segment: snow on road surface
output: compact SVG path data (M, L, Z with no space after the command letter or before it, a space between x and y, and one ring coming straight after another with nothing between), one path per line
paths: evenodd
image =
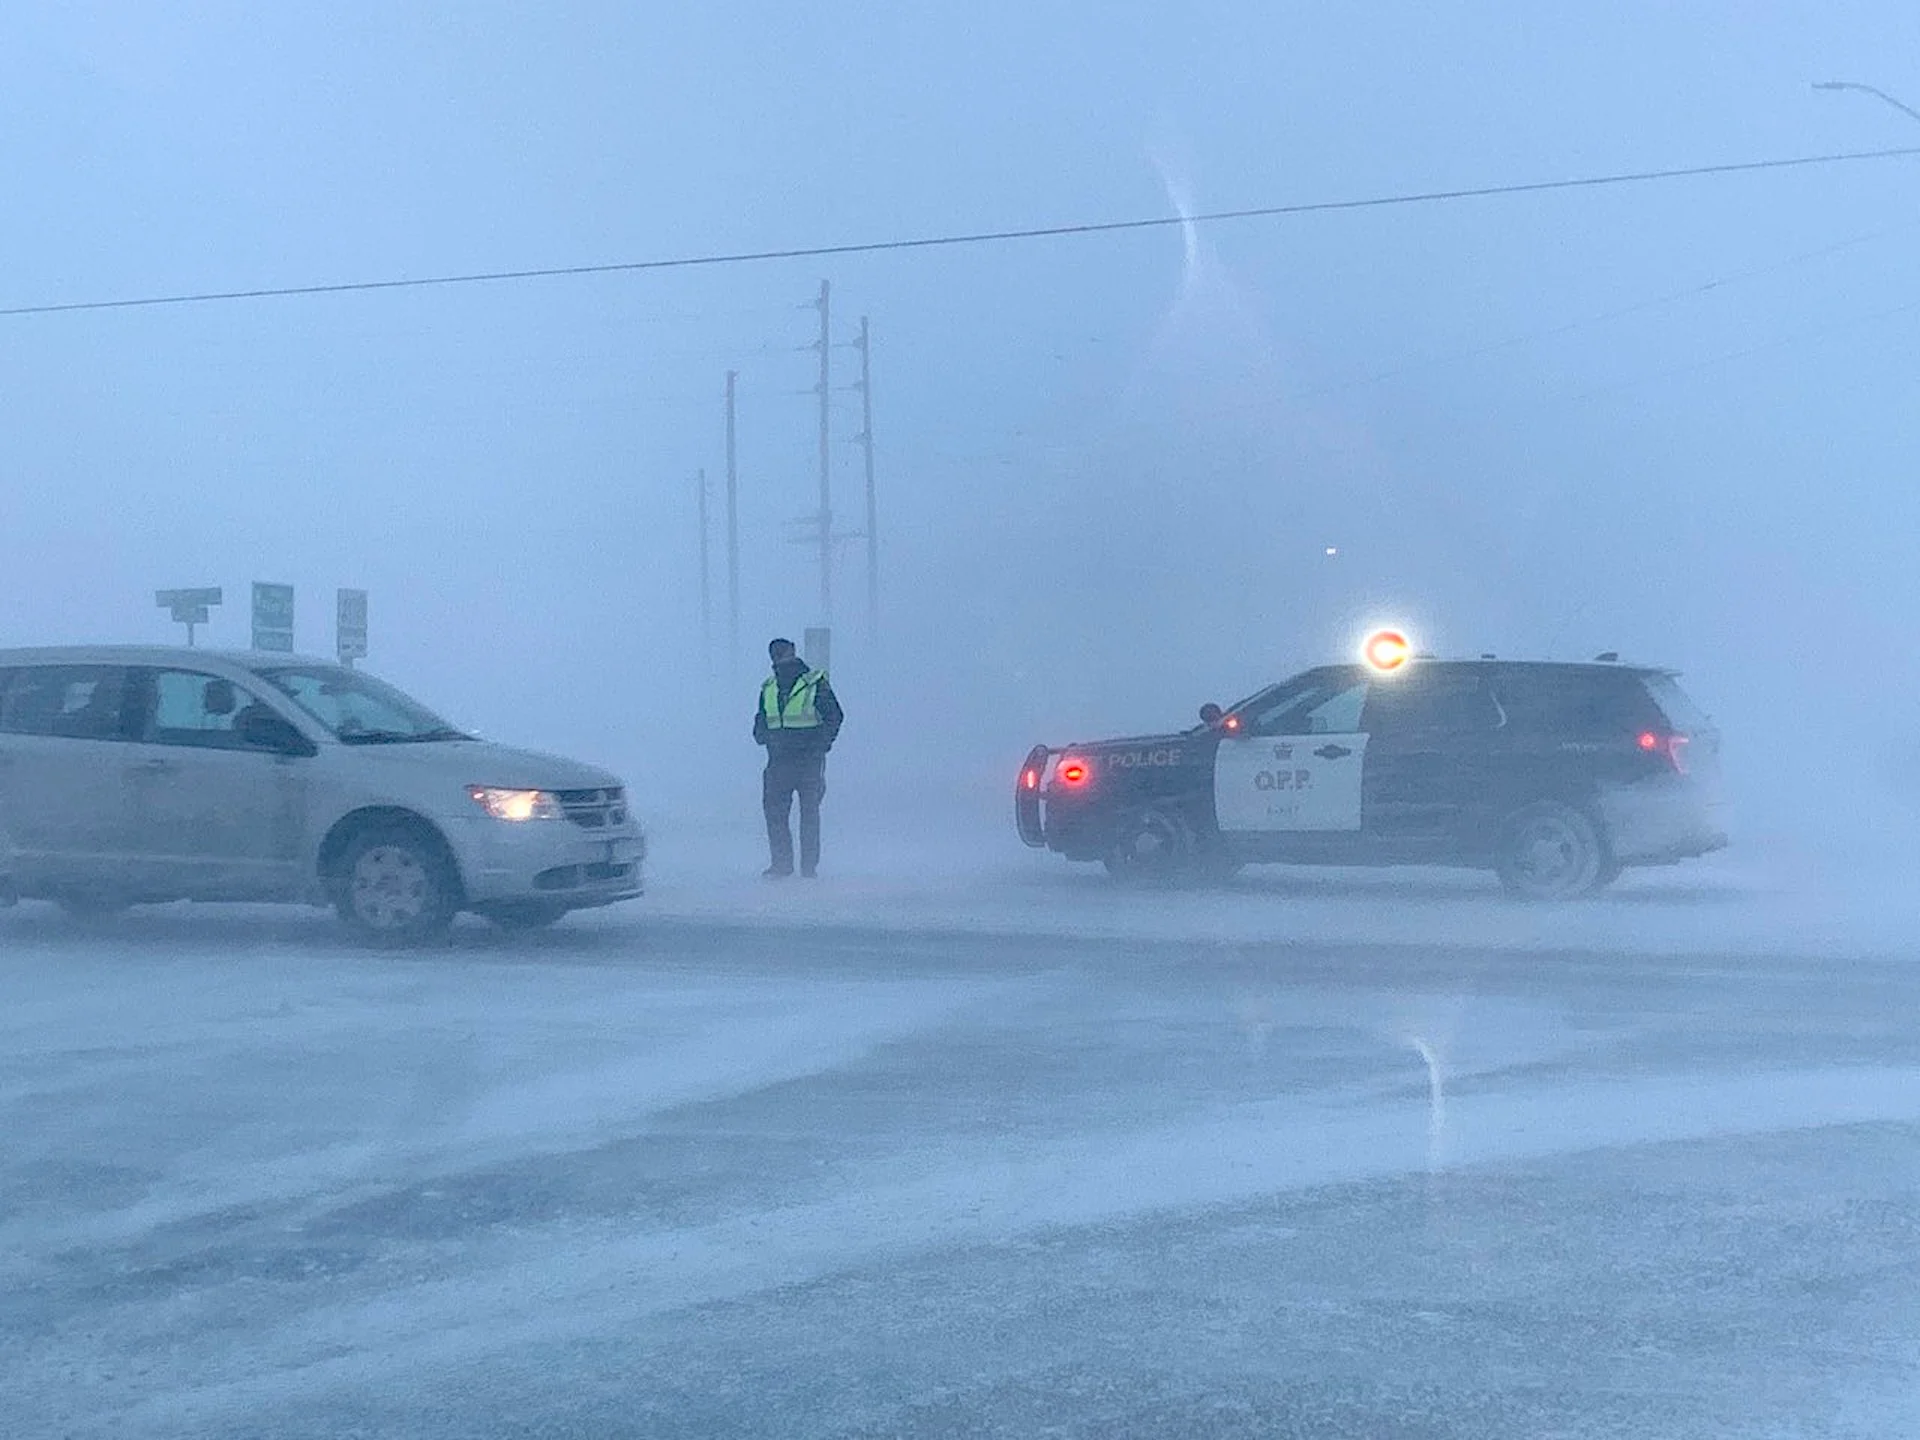
M309 913L168 907L89 933L36 906L0 915L0 1427L10 1436L669 1435L1885 1435L1920 1424L1920 971L1904 962L1898 912L1835 892L1825 910L1728 869L1647 880L1610 901L1548 913L1508 904L1471 876L1277 873L1199 895L1130 896L1058 868L949 870L845 852L842 872L811 888L736 878L721 844L679 847L648 902L529 939L464 925L446 949L401 956L353 951Z
M901 842L894 836L870 840L857 823L845 839L830 830L824 881L768 884L757 875L764 842L751 827L670 826L654 845L649 914L730 923L769 921L1000 933L1233 942L1237 940L1469 945L1489 948L1798 953L1827 948L1886 955L1907 954L1920 927L1920 888L1911 884L1906 845L1811 843L1791 836L1762 836L1756 844L1679 865L1631 870L1595 902L1542 906L1509 901L1487 872L1421 868L1363 869L1252 866L1228 883L1191 889L1133 890L1114 884L1101 868L1021 848L1003 827L980 826Z

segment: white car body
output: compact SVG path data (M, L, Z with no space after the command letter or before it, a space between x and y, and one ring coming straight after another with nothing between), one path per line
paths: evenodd
M618 777L595 766L466 737L369 744L365 733L345 740L267 676L273 672L311 672L315 686L365 683L368 677L320 659L154 646L0 650L0 897L98 901L113 905L176 900L340 903L348 880L338 867L353 837L374 825L437 838L453 873L446 909L550 919L567 910L614 903L640 894L644 844ZM45 693L68 674L121 675L117 722L107 713L117 702L47 716ZM547 794L543 818L497 819L473 796L474 787ZM289 726L278 749L250 743L258 706ZM159 711L183 698L208 708L205 716L178 715L190 728L166 729Z

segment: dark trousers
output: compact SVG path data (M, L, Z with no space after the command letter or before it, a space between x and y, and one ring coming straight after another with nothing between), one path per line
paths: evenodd
M803 753L794 755L770 756L763 777L763 806L766 821L772 869L778 873L792 873L794 866L793 838L788 823L795 795L799 800L800 866L803 873L812 874L818 866L820 846L820 806L825 793L825 754Z

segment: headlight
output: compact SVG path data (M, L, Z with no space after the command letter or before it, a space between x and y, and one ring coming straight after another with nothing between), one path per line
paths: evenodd
M479 786L469 786L469 797L493 819L514 822L563 819L566 813L552 792Z

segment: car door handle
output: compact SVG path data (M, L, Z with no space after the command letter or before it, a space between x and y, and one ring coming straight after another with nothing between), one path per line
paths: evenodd
M178 762L168 759L156 758L140 762L136 768L141 772L156 775L171 774L177 772L180 767Z
M1316 749L1313 753L1319 758L1331 760L1347 757L1353 753L1351 749L1335 744L1329 744Z

